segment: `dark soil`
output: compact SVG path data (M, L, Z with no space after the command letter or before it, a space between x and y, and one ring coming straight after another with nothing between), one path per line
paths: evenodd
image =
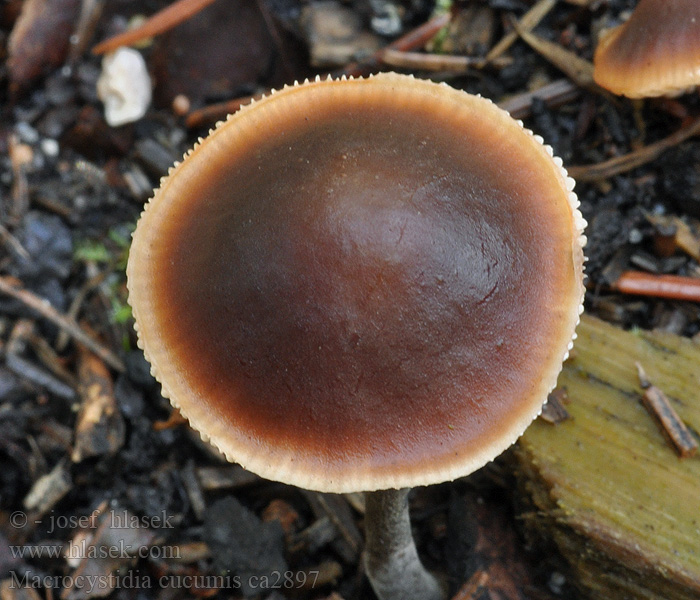
M50 0L51 14L34 18L39 34L11 44L21 6L39 2L7 0L0 9L0 39L6 60L0 68L0 191L0 278L9 286L30 292L70 319L115 357L89 361L74 339L24 299L0 293L0 595L4 598L82 598L91 595L118 598L372 598L361 564L362 498L311 493L263 480L225 461L189 429L162 397L136 342L126 296L124 269L130 236L143 204L166 171L213 123L188 128L184 113L173 109L175 95L187 95L191 111L343 66L309 64L325 51L307 6L290 0L218 1L190 21L156 39L142 50L154 82L154 102L142 120L119 127L108 127L95 89L102 62L88 48L122 28L134 14L153 14L167 3L121 0L104 4L91 29L78 27L81 4L75 0ZM694 229L700 216L700 143L690 140L632 171L576 186L588 226L587 311L625 327L661 328L690 337L700 332L699 304L620 295L611 289L620 273L629 269L698 277L700 270L694 257L659 243L674 235L674 218ZM424 561L467 599L577 598L557 555L535 555L519 535L513 505L515 491L506 458L458 482L413 491L412 506L416 538ZM700 111L697 94L638 103L581 89L566 103L533 101L524 120L527 127L542 135L567 165L591 165L665 138ZM431 76L498 102L566 77L520 40L506 53L511 63L457 75L445 71ZM325 7L357 23L347 63L428 20L434 7L424 1L357 0ZM591 60L599 27L616 23L636 3L632 0L560 2L533 32ZM532 4L524 0L484 0L454 4L454 19L474 6L487 11L492 23L469 48L484 55ZM88 401L102 408L98 422L91 422L81 409ZM126 546L130 551L106 557L87 550ZM672 217L666 229L648 217ZM467 28L449 35L475 37ZM66 558L70 540L79 549Z

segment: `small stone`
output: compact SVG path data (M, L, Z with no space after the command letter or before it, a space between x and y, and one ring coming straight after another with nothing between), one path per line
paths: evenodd
M27 214L17 235L19 241L27 252L28 257L18 254L14 263L10 268L10 273L21 279L56 279L63 280L70 274L73 256L73 246L70 231L58 216L32 211Z
M566 578L561 572L555 571L551 573L548 583L549 588L553 593L558 595L562 593L562 589L566 582Z
M57 158L59 154L60 148L58 141L54 139L50 138L44 138L40 144L41 150L47 158Z
M21 141L27 144L36 144L39 140L39 134L36 129L26 122L21 121L15 124L15 131L17 135Z

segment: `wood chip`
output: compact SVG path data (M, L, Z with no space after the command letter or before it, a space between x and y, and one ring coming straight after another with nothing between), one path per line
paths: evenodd
M72 488L72 479L64 461L60 461L49 473L37 479L27 495L25 497L23 502L25 509L33 512L37 519L51 510Z
M28 586L19 587L11 576L0 583L0 600L42 600L42 598L39 594L36 589Z
M142 525L143 521L133 513L104 502L91 514L89 527L82 529L76 529L66 552L68 558L77 564L60 596L62 600L80 600L108 596L119 584L120 578L109 576L119 572L126 572L148 548L152 546L156 540L156 533L148 527ZM90 579L104 583L93 588L80 584ZM170 547L164 547L163 550L171 551Z
M332 543L334 550L340 555L343 560L349 564L356 562L362 543L362 535L357 527L356 523L347 500L340 495L314 492L306 490L302 491L317 518L327 516L336 528L340 535L335 538Z
M71 456L72 462L79 462L90 456L115 454L124 443L125 437L125 424L117 405L110 373L102 361L88 350L80 348L78 365L79 389L82 401L76 424L74 449Z
M336 528L328 517L324 516L316 520L309 526L296 534L293 535L288 544L288 549L291 554L301 554L299 553L313 554L332 542L337 537L338 533Z
M657 229L670 229L674 230L673 239L676 248L681 250L700 263L700 237L693 230L689 224L679 217L672 215L648 215L647 218Z
M644 405L660 426L662 430L681 458L688 458L693 456L697 453L698 443L673 408L665 394L658 388L652 385L640 363L636 362L641 387L645 390L642 396Z
M568 400L566 390L562 388L557 388L549 394L547 401L543 407L540 417L549 424L558 424L570 418L570 415L563 404Z
M197 520L202 521L204 517L206 509L206 504L203 492L198 478L196 473L194 461L191 458L180 472L181 478L191 504L192 510Z

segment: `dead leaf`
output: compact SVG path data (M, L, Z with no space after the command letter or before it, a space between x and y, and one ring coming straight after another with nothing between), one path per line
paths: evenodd
M33 80L50 70L62 64L68 52L71 34L78 16L80 0L26 0L23 5L21 14L15 23L8 42L8 59L7 63L11 93L15 95L25 90Z

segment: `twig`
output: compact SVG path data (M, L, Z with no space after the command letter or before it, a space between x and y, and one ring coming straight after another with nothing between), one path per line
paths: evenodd
M68 333L71 337L91 350L117 371L123 372L125 367L121 359L110 350L84 332L76 322L60 313L46 300L25 289L18 289L15 278L5 276L0 278L0 292L9 296L21 302Z
M195 15L215 0L178 0L150 17L140 26L102 41L93 48L92 52L97 55L113 51L122 46L130 45L165 32Z
M81 286L69 307L68 311L65 316L69 319L77 322L77 317L88 294L94 289L99 287L104 281L109 273L112 272L113 265L107 269L90 278ZM69 337L68 332L62 330L57 337L55 347L60 351L64 350L68 343Z
M614 290L628 294L665 298L695 302L700 302L700 279L674 275L659 275L637 271L624 271L613 285Z
M11 247L20 257L26 261L31 260L31 256L18 239L0 222L0 243L4 243Z
M510 113L513 118L520 119L526 118L530 115L532 104L534 99L543 100L548 107L560 105L575 99L581 94L581 89L568 79L560 79L535 90L517 95L499 103L499 106Z
M665 151L700 133L700 117L696 117L691 123L665 138L640 149L604 162L591 165L571 166L567 168L569 175L578 181L595 181L608 178L643 165L654 160Z
M33 158L33 152L29 145L21 143L15 135L11 135L8 140L9 152L13 175L12 192L11 196L12 202L10 209L10 219L17 224L29 209L30 202L29 197L29 187L27 177L27 169Z
M33 322L27 319L19 319L15 324L9 337L6 349L5 361L7 368L16 374L61 398L71 400L75 397L75 391L71 386L58 379L39 366L21 356L33 334L34 326Z
M593 64L558 44L535 35L514 22L514 28L519 36L540 55L564 73L579 86L600 93L604 92L593 80Z
M540 0L520 19L519 24L521 31L530 31L536 27L540 22L552 9L556 4L558 0ZM489 52L486 56L486 60L490 62L494 60L508 50L513 43L518 39L518 32L515 30L506 34Z
M393 67L415 70L436 71L444 71L458 73L463 73L472 68L481 69L489 63L482 57L462 56L402 51L391 48L387 48L382 52L381 59L383 63ZM500 57L490 64L500 67L511 63L512 59L505 57Z
M694 456L697 451L698 444L686 426L671 405L665 394L658 388L651 384L641 365L637 361L636 365L641 386L644 390L642 400L645 407L662 428L663 432L671 442L682 459Z

